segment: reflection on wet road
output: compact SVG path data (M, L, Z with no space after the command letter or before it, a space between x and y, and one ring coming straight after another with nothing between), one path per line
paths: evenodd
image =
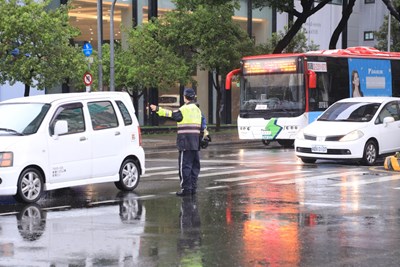
M317 164L306 165L297 160L290 149L254 147L244 149L221 146L202 151L202 170L199 182L199 193L192 197L178 198L172 193L178 189L176 151L147 151L147 172L136 191L129 193L118 192L111 183L58 190L48 193L40 203L29 205L16 204L10 197L0 197L0 266L398 266L400 262L400 233L399 174L384 171L380 165L370 168L354 164L323 161Z

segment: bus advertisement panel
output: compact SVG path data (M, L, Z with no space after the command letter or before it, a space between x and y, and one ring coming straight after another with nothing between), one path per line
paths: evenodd
M240 110L237 120L239 139L247 139L260 140L267 145L273 140L284 146L292 146L297 133L308 124L316 119L325 109L338 100L349 97L374 96L400 96L400 53L392 52L383 52L369 47L353 47L345 49L313 51L299 54L275 54L244 57L241 61L241 68L232 71L227 75L225 89L230 90L232 79L240 82Z

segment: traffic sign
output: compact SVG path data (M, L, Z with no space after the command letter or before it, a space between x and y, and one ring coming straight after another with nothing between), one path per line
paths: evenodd
M93 77L92 74L91 74L88 72L86 72L83 77L83 81L86 86L90 86L91 85L93 81Z
M93 51L92 45L90 43L86 43L83 45L83 49L82 50L85 56L87 56L87 57L91 55Z

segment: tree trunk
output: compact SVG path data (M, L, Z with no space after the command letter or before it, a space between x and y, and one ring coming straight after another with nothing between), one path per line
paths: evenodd
M219 71L217 68L215 71L215 75L212 76L213 83L214 87L215 88L217 93L216 106L216 126L215 131L217 132L220 130L221 120L222 105L221 101L222 97L221 88L220 84L218 80L219 75Z
M352 13L354 5L356 0L350 0L345 10L343 11L341 20L340 21L333 33L331 37L329 45L329 49L336 49L336 46L340 35L343 31L346 26L347 23L349 18Z
M393 2L389 0L382 0L383 2L387 7L390 12L391 15L394 16L400 23L400 15L399 13L393 5Z
M30 85L26 84L25 85L24 97L26 97L30 95Z
M279 54L288 46L291 41L301 28L303 24L304 24L308 17L309 16L303 15L302 16L298 18L289 30L285 36L278 42L273 52L273 54Z

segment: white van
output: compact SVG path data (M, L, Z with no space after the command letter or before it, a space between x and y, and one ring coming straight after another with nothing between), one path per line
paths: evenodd
M114 182L118 189L126 191L134 190L137 186L141 175L145 173L145 155L141 143L141 133L132 102L128 94L123 92L93 92L83 93L52 94L12 99L0 103L0 195L14 195L17 200L28 203L37 202L44 191L67 187L106 182Z

